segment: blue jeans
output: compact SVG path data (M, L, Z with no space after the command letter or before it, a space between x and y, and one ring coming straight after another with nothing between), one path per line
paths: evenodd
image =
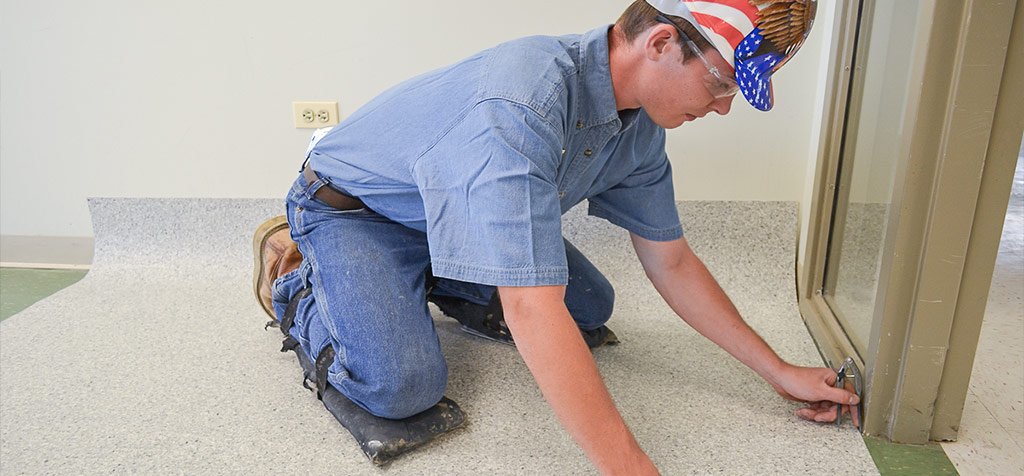
M382 418L399 419L415 415L435 405L444 396L447 380L447 367L427 304L426 272L430 262L426 234L395 222L367 208L340 212L313 198L316 191L327 183L322 179L309 184L300 173L289 192L286 205L291 236L304 257L299 268L278 278L273 284L273 306L279 320L292 297L308 286L313 291L299 301L291 333L312 362L324 347L331 344L337 357L328 370L328 383L364 409ZM588 331L602 326L611 316L615 296L611 284L578 250L566 241L569 278L565 298L567 308L579 327ZM431 292L486 305L493 295L496 287L440 278Z

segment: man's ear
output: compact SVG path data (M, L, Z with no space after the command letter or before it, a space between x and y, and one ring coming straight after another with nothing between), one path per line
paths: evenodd
M671 50L671 45L676 44L677 41L675 37L677 33L673 26L660 23L652 27L646 38L644 45L645 54L648 59L656 61Z

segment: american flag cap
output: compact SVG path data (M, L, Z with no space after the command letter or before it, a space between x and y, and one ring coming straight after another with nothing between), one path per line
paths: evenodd
M736 81L744 98L758 110L769 111L774 103L771 76L795 55L806 39L812 26L816 11L816 0L644 0L662 14L680 17L692 24L735 70Z

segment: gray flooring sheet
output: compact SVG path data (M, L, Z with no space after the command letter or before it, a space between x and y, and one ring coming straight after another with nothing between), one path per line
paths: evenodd
M0 472L7 474L181 473L196 474L254 473L413 474L589 474L595 471L554 418L515 349L469 336L432 307L450 369L448 396L459 402L469 417L464 427L382 469L371 466L347 433L300 382L300 371L292 353L279 353L280 331L262 329L266 319L251 294L250 234L261 221L282 211L280 200L91 199L96 241L95 264L84 280L0 323ZM783 399L755 374L677 318L646 280L624 230L588 216L578 207L565 216L565 235L609 277L617 292L616 311L610 323L623 344L595 352L598 365L626 421L663 474L878 474L860 437L847 422L842 428L800 420L792 412L801 406ZM770 202L679 202L687 237L748 321L785 360L798 365L823 365L796 308L794 285L797 204Z

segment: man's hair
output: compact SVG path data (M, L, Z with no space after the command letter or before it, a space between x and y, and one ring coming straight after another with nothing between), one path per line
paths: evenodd
M627 42L630 43L643 33L653 26L661 24L656 18L659 14L675 23L690 39L703 52L714 48L693 25L681 17L662 14L644 0L635 0L624 12L616 22L621 29ZM685 43L684 38L679 38L683 61L687 61L693 57L693 53Z

